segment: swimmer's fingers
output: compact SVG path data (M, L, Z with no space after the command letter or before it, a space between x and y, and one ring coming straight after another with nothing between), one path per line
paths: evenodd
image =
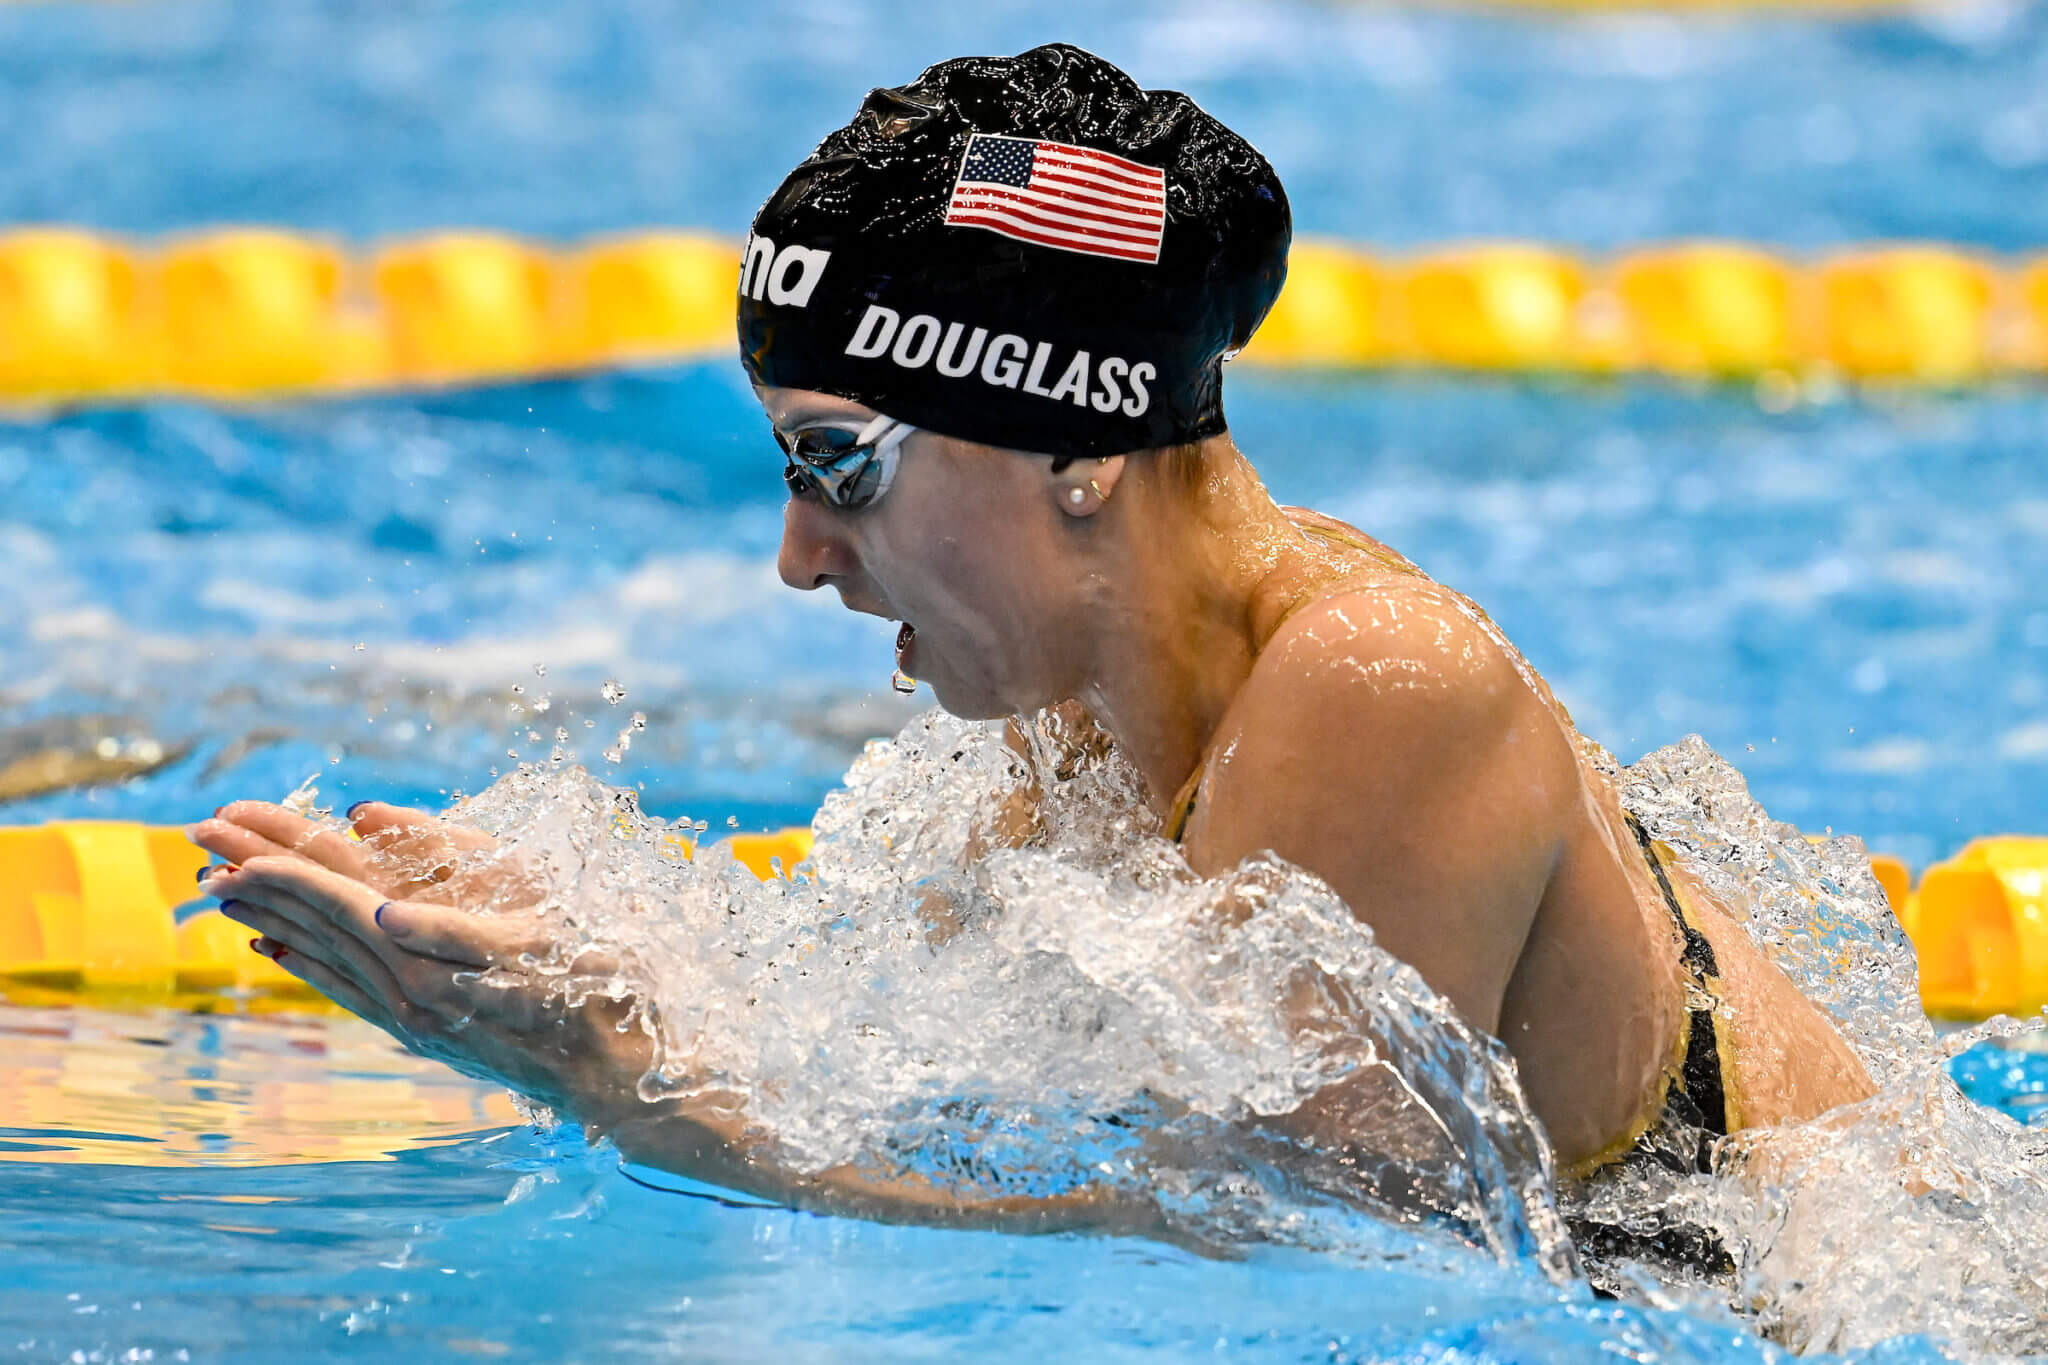
M259 856L243 863L237 870L218 872L204 884L209 894L270 907L298 923L303 932L330 949L329 957L351 947L365 950L393 974L412 967L419 959L397 947L376 924L376 911L387 900L383 892L300 857Z
M537 921L529 917L484 917L458 909L424 902L394 900L381 905L372 918L395 947L414 955L475 968L518 967L547 956L552 944Z
M270 959L292 976L305 983L336 1004L391 1034L401 1036L396 1023L350 978L307 953L293 950L284 941L266 936L251 941L251 949Z
M284 859L258 859L231 876L233 897L222 905L223 913L300 953L318 959L348 979L377 1004L380 1016L365 1015L417 1046L477 1013L477 991L468 966L409 955L386 941L367 939L360 930L365 903L376 904L376 892L299 861L295 869ZM319 886L318 878L331 878L343 886ZM337 901L350 898L356 903L342 908ZM352 898L351 886L362 896Z
M264 856L292 856L292 850L234 822L217 817L198 822L187 833L194 843L232 864L241 864L253 858Z
M345 834L273 803L243 800L229 803L218 811L213 819L225 821L265 840L283 850L293 852L349 877L364 879L371 870L361 846Z
M499 967L519 969L550 959L554 945L538 920L530 916L490 917L418 902L388 900L375 889L301 859L262 857L208 880L209 892L267 906L294 923L331 960L338 959L353 968L359 958L372 959L385 970L382 979L365 979L378 993L390 995L402 1022L414 1027L395 1006L402 1000L438 1016L463 1017L472 1014L479 999L495 1006L506 992L489 986L480 994L454 976ZM567 964L590 976L580 961Z
M362 845L380 875L366 879L388 891L393 898L427 900L450 905L488 904L499 909L531 906L545 895L545 887L516 851L501 848L495 839L484 832L401 807L371 803L351 810Z
M285 950L282 956L269 954L286 967L298 960L317 960L329 978L347 984L347 998L321 987L323 993L364 1019L404 1038L405 994L395 975L361 945L341 942L307 924L317 918L310 908L274 893L259 899L225 901L221 908L224 916L263 935L266 940Z
M410 837L444 840L458 850L467 851L492 847L496 841L486 833L416 809L375 801L364 801L350 808L348 817L358 836L367 841L376 836L395 842Z
M451 879L461 867L463 854L494 848L496 841L487 834L413 809L377 802L363 802L350 809L349 818L362 846L387 875L378 882L399 896L411 896L425 888Z

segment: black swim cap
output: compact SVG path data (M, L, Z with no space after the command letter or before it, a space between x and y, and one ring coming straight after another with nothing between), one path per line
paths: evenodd
M1219 364L1246 344L1281 289L1291 232L1289 206L1273 169L1257 151L1179 92L1142 90L1117 67L1072 45L1052 44L1011 57L962 58L931 66L911 85L871 91L856 115L789 175L756 216L743 261L737 319L748 375L759 384L830 392L919 427L984 444L1071 457L1106 455L1188 442L1223 430Z

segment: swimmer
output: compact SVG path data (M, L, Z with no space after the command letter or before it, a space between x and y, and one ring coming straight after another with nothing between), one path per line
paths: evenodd
M1718 1135L1808 1118L1872 1093L1864 1068L1825 1016L1758 952L1739 921L1627 812L1547 687L1477 606L1353 526L1274 502L1224 423L1221 365L1248 342L1281 288L1291 232L1288 201L1265 158L1180 93L1143 90L1102 59L1056 44L1013 57L945 61L903 87L877 90L785 180L756 217L738 277L741 356L781 449L789 495L779 565L793 589L835 588L847 608L900 622L894 664L963 718L1020 717L1055 707L1077 747L1113 745L1141 775L1163 832L1206 877L1268 850L1321 876L1392 953L1507 1049L1566 1174L1585 1180L1641 1160L1701 1169ZM265 803L237 801L197 827L196 838L233 865L206 884L285 969L415 1049L523 1092L609 1136L634 1160L800 1205L888 1218L1001 1226L1149 1228L1141 1215L1070 1197L980 1200L849 1169L802 1176L781 1169L734 1104L641 1101L649 1040L614 1028L626 1006L598 998L571 1009L545 988L478 985L473 970L551 946L543 917L468 914L489 891L448 875L454 854L485 836L380 803L352 811L358 844ZM1347 1118L1368 1110L1342 1083L1288 1117L1297 1132L1369 1145ZM1022 842L1033 835L1030 809L1013 809L986 837Z

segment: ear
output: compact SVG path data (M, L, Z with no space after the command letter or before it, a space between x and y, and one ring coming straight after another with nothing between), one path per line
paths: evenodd
M1098 459L1082 459L1076 461L1051 480L1055 501L1062 512L1073 518L1093 517L1110 500L1125 467L1127 456L1117 455Z

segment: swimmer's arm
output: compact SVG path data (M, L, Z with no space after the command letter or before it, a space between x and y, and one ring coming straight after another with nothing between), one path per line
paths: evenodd
M1172 1234L1154 1205L1119 1193L1091 1188L1051 1197L965 1195L923 1180L844 1166L803 1174L775 1161L770 1143L749 1137L732 1110L705 1105L640 1106L637 1111L586 1126L591 1135L609 1137L628 1160L795 1208L885 1222L1030 1233L1087 1232L1166 1238Z
M1185 847L1196 872L1214 876L1267 849L1320 875L1373 930L1382 947L1414 967L1476 1027L1495 1033L1507 987L1564 844L1568 815L1580 787L1575 755L1555 717L1518 673L1504 647L1449 602L1415 595L1343 594L1297 614L1268 645L1234 707Z

